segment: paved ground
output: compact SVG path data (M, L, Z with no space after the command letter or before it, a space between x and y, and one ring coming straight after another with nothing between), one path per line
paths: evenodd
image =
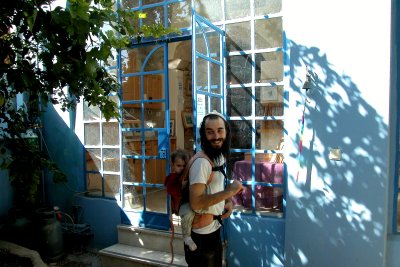
M96 251L75 251L77 252L72 252L68 254L62 259L59 261L53 263L49 263L48 266L51 267L61 266L70 267L101 267L101 263L97 253Z
M97 251L84 249L76 250L68 252L63 258L56 262L47 263L43 261L39 254L35 251L15 244L10 242L0 240L0 266L5 267L16 267L14 266L23 267L56 267L60 266L69 267L101 267L101 263Z

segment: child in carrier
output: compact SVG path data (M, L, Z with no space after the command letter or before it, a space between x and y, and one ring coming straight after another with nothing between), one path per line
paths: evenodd
M180 216L181 218L182 231L185 245L187 245L192 252L198 248L191 237L191 232L192 224L195 214L191 208L189 204L188 193L182 194L182 190L188 190L188 187L186 186L187 180L182 183L180 177L182 174L189 159L189 155L184 149L178 149L171 153L171 172L166 178L164 183L171 198L171 205L172 213Z

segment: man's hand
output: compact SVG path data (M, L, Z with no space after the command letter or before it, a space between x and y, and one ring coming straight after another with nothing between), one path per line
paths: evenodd
M228 184L226 188L227 191L229 191L235 195L242 191L243 189L243 185L237 180L231 180L231 183Z
M226 203L224 207L224 212L221 216L221 219L225 219L229 217L231 214L233 210L233 205L231 201L230 201L226 202Z

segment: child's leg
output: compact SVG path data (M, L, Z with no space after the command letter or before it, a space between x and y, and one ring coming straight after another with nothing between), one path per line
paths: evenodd
M192 241L191 234L192 224L195 214L191 209L188 204L184 207L186 203L182 205L180 209L179 214L181 218L182 231L184 239L184 243L188 246L191 251L193 251L197 249L197 247L193 240Z

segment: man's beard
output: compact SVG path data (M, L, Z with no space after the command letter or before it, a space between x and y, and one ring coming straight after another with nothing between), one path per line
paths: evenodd
M227 143L226 138L223 142L222 146L219 148L214 148L211 143L211 142L215 140L207 140L202 148L204 153L212 160L218 159L221 156L226 156L229 151L229 149L227 149Z

